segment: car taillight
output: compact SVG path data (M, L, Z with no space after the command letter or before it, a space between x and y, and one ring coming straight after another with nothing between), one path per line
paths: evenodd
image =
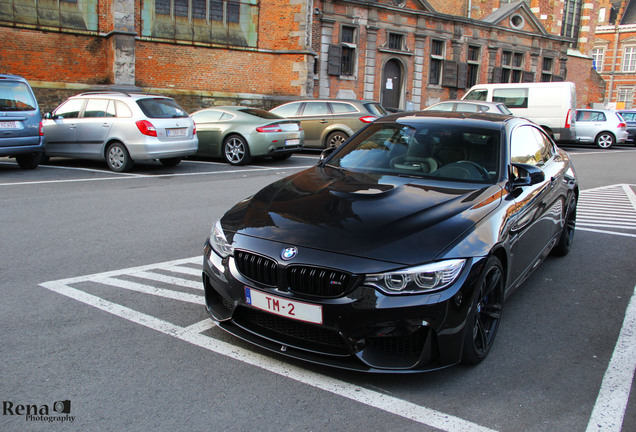
M627 124L623 122L621 122L618 124L618 128L626 128L627 126Z
M282 132L281 126L278 124L270 124L272 125L268 125L255 128L257 132L271 133L272 132Z
M359 120L365 123L371 123L379 117L373 116L362 116L364 117L360 117Z
M150 136L156 137L157 136L157 132L155 127L154 127L152 123L146 120L141 120L136 122L136 124L141 133L145 135Z
M193 127L193 136L196 135L197 131L196 126L195 124Z
M39 136L44 136L43 123L44 122L40 121L39 126Z
M569 109L567 114L566 117L565 124L565 128L567 129L571 128L571 117L572 111L573 110Z

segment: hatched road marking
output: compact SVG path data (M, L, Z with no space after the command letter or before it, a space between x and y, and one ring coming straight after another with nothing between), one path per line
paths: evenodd
M619 184L581 191L577 208L577 214L576 229L582 230L636 238L636 195L632 189L631 185Z

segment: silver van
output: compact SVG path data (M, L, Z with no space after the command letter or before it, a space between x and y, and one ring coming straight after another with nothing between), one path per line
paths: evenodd
M515 116L524 117L541 126L556 142L572 142L576 141L575 113L576 109L576 91L575 84L571 82L539 82L537 83L481 84L473 86L462 99L504 103Z
M35 169L44 158L45 144L41 113L37 101L27 80L20 76L5 74L0 74L0 157L14 157L21 168L26 169Z

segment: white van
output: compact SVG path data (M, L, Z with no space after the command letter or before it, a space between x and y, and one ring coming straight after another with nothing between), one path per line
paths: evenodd
M566 142L576 141L575 126L576 95L575 84L571 82L542 82L538 83L486 84L479 84L472 87L462 99L495 102L502 102L517 116L529 119L541 126L552 136L555 141Z

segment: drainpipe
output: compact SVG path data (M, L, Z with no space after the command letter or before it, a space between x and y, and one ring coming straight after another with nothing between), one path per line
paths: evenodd
M607 109L607 104L611 103L611 101L613 90L614 80L616 72L616 66L619 46L619 30L620 22L622 18L625 5L625 0L622 0L616 17L615 28L614 49L612 67L610 73L610 80L608 92L606 107Z

